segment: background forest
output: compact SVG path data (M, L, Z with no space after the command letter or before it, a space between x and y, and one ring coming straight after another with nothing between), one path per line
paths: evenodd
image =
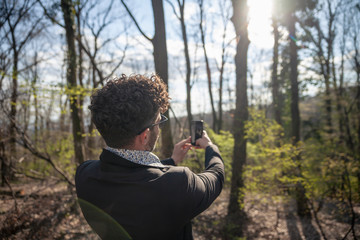
M212 207L194 220L194 234L197 239L360 239L360 0L163 0L140 1L110 0L5 0L0 3L0 148L1 174L0 201L0 239L97 239L83 218L77 204L74 183L75 167L87 159L97 159L104 144L91 121L87 107L92 90L102 87L113 75L156 72L167 83L172 100L170 110L165 113L170 119L161 134L155 153L164 158L171 155L173 144L189 135L189 123L193 120L204 119L209 135L220 148L226 167L226 188ZM203 168L203 151L195 150L190 152L183 164L199 173Z

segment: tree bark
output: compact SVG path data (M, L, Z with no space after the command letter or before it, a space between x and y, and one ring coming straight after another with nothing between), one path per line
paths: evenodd
M81 44L78 44L78 81L79 85L81 88L80 94L78 96L77 94L78 102L78 106L80 125L80 131L81 133L85 133L84 112L83 106L84 104L84 96L82 93L83 89L84 91L83 74L83 50L81 46ZM79 2L77 10L76 18L77 20L77 34L80 42L82 41L81 38L82 38L81 33L81 18L80 20L81 13L80 2ZM87 151L85 151L85 146L86 138L81 135L84 152L84 161L87 157Z
M290 13L288 17L288 29L290 36L290 70L291 92L291 127L292 139L293 145L297 145L300 140L300 124L299 101L298 76L298 69L297 71L298 64L297 47L296 42L292 39L296 39L296 32L295 25L296 19L294 13ZM310 211L307 204L308 200L305 194L305 189L301 182L298 182L296 185L295 194L297 205L298 216L310 217ZM301 174L301 158L299 154L294 160L298 162L297 170L297 174L300 178Z
M182 34L184 46L184 52L186 64L186 94L187 98L186 99L186 103L188 119L188 125L190 128L191 122L193 120L191 106L191 66L189 53L188 44L187 34L186 29L184 12L185 4L185 0L183 0L182 5L180 1L181 0L178 0L178 4L180 11L180 18L179 18L181 25Z
M280 93L279 90L278 69L279 55L279 39L280 37L278 27L278 22L277 18L274 14L272 17L273 30L274 38L273 56L272 77L272 95L273 99L274 117L276 122L280 125L282 125L281 116Z
M360 154L360 52L358 48L358 36L354 34L353 40L353 44L355 51L353 58L354 65L354 69L356 74L356 81L357 85L356 89L357 89L356 93L356 97L357 115L357 142L358 144L356 148L357 150L356 154L359 156ZM360 167L357 172L358 187L358 191L360 191ZM358 165L360 165L360 159L358 156Z
M2 129L0 129L0 152L1 170L1 186L4 187L5 185L6 180L8 173L8 162L5 150L5 140L3 134Z
M17 101L18 95L17 91L18 85L18 52L16 49L15 39L14 38L13 49L13 62L12 83L11 99L10 106L10 119L12 119L11 123L10 121L9 135L10 133L9 146L10 153L12 153L11 157L7 158L6 165L6 177L11 179L13 177L13 173L11 169L13 164L13 160L17 158L16 143L16 133L15 124L17 113Z
M168 62L167 51L166 38L165 25L163 5L163 0L152 0L153 13L154 17L155 33L153 39L151 40L153 45L154 51L153 51L155 67L156 72L168 86ZM171 156L173 150L173 146L171 130L170 121L167 121L161 132L161 138L162 148L161 150L163 157ZM169 118L169 111L163 114Z
M237 38L237 42L235 59L236 73L236 106L233 125L234 139L234 148L232 168L232 173L230 199L228 210L228 218L234 227L229 230L231 236L243 237L244 233L245 217L245 213L243 208L244 200L244 190L243 169L246 162L246 150L245 123L248 119L248 109L247 86L247 53L250 42L248 38L248 31L247 27L248 23L248 11L247 0L232 0L233 10L233 15L231 19L234 26Z
M75 92L75 88L77 87L77 81L76 77L77 71L76 55L75 40L75 33L74 10L73 5L71 0L61 0L61 6L63 14L65 26L67 46L68 47L67 56L67 62L68 62L66 78L67 78L67 85L70 92L69 93L70 108L72 123L72 129L75 155L75 159L78 164L82 163L85 159L85 153L82 134L81 127L81 121L79 113L78 98Z
M222 55L221 59L222 59L220 70L219 79L219 94L218 113L218 118L216 131L218 134L222 130L223 124L223 110L222 106L223 102L223 85L224 79L223 74L224 76L225 58L225 48L223 47L222 51Z
M201 36L202 46L204 54L206 70L208 83L208 88L210 100L211 107L212 111L213 125L213 130L216 131L216 126L218 125L217 121L217 117L215 109L212 91L212 84L211 71L209 62L206 49L205 39L205 35L203 27L203 0L199 0L200 16L200 24L199 24Z
M291 93L291 116L292 124L291 122L292 130L293 144L299 143L300 139L300 123L299 104L299 100L298 77L298 71L297 69L298 65L297 46L295 42L290 37L290 71ZM295 18L293 14L291 14L289 23L288 28L290 36L296 37L295 22Z

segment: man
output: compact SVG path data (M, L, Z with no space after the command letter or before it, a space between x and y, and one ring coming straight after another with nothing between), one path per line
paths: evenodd
M108 81L106 86L92 94L90 109L94 123L107 145L100 156L100 160L86 161L78 167L76 175L76 188L79 202L85 217L92 228L104 239L158 239L193 239L190 220L207 209L220 193L224 182L224 166L218 149L211 141L204 130L203 137L196 141L197 148L205 149L205 163L206 171L197 175L185 167L176 166L183 160L186 154L191 147L190 137L181 141L175 145L171 158L161 161L151 152L154 148L158 138L161 125L168 119L161 114L168 110L169 98L166 86L156 74L149 77L141 75L134 75L128 76L122 75L121 77Z

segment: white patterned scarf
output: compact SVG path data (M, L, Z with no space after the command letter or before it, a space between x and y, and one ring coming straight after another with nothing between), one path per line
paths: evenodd
M122 149L118 149L112 148L107 146L105 149L125 159L138 164L148 166L161 167L165 167L161 162L157 156L151 152L147 151L135 150Z

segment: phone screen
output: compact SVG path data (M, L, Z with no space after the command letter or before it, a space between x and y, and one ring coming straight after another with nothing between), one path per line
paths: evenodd
M199 121L193 121L192 120L190 129L191 135L191 144L195 146L196 144L196 140L202 137L203 129L203 121L201 120Z

